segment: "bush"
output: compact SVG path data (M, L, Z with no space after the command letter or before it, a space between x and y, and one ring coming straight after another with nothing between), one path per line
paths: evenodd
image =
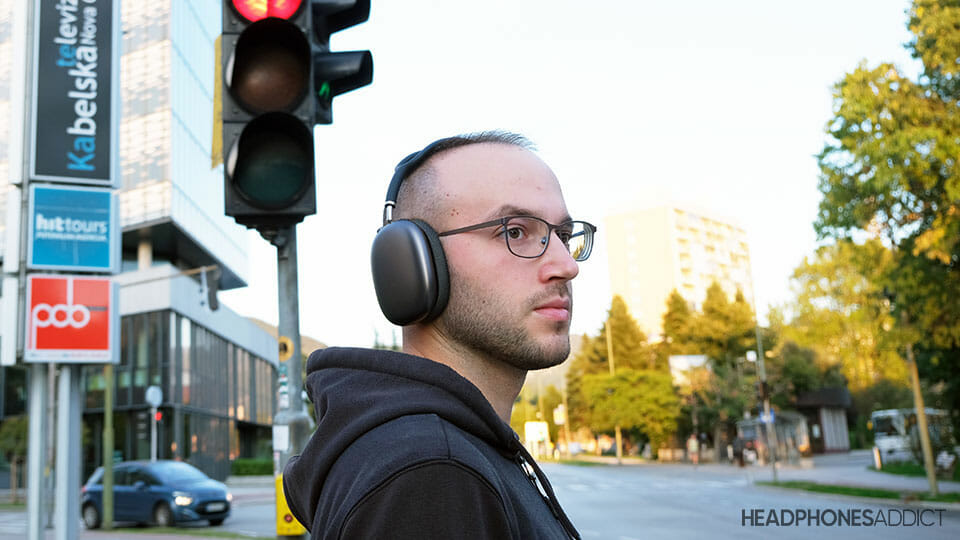
M235 476L269 475L273 475L273 460L269 458L237 458L231 464L231 474Z

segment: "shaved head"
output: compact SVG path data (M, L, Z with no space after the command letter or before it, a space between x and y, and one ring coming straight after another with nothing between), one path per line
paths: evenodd
M403 180L397 198L393 219L420 219L438 228L443 212L442 205L438 204L442 199L436 169L431 162L435 156L454 149L477 144L499 144L513 146L532 151L536 148L530 141L521 135L503 131L487 131L454 136L444 139L435 144L430 153L422 158L423 162Z

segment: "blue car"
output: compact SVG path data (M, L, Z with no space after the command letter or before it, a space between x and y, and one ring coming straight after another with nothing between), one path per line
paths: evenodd
M220 525L230 514L232 497L224 484L213 480L191 465L178 461L161 460L155 462L141 461L117 463L114 467L114 522L154 523L165 528L180 522L205 520L214 526ZM98 467L82 488L81 513L86 528L95 529L100 526L103 514L103 467Z

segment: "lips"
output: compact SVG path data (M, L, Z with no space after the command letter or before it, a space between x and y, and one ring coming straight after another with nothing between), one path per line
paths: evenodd
M534 309L535 312L549 319L561 321L568 320L570 316L570 300L566 298L559 298L542 304Z

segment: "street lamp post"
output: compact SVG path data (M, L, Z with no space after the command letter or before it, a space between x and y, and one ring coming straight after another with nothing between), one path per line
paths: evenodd
M605 324L606 328L605 329L609 369L611 378L615 375L615 365L613 351L611 332L609 317ZM616 452L617 462L618 465L622 463L622 438L621 427L618 422L615 426Z

